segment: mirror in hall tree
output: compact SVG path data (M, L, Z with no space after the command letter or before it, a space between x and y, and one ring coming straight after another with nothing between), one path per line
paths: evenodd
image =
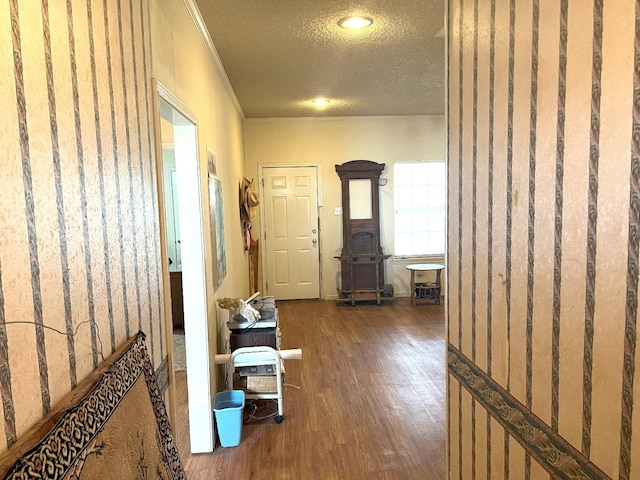
M368 179L349 179L349 197L350 207L349 216L351 220L360 219L372 219L372 206L371 181Z

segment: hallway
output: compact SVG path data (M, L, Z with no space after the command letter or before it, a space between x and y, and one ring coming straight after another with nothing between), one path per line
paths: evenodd
M184 372L177 373L178 421L176 436L185 468L190 479L323 479L445 479L445 332L443 306L410 307L409 298L399 298L389 305L336 306L332 301L278 301L283 348L303 348L303 360L286 362L286 383L301 386L300 390L286 385L284 392L284 422L278 426L271 419L244 425L240 447L218 448L211 454L190 455L188 451L186 403L186 376Z

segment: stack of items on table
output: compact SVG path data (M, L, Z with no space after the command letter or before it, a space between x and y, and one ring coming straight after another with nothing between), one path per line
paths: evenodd
M266 346L280 350L280 331L278 325L278 312L274 296L254 298L249 304L261 314L259 320L247 319L230 311L230 318L228 325L230 332L230 353L241 347ZM275 370L273 365L257 365L237 368L233 375L233 388L243 390L248 393L255 393L274 392L276 388ZM284 366L281 361L282 374L284 375Z
M438 302L441 293L440 288L436 283L430 282L424 282L420 283L415 283L415 297L418 299L429 299Z

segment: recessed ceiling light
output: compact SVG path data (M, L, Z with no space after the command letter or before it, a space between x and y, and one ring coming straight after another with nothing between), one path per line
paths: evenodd
M315 106L319 108L323 108L324 107L330 103L330 100L329 100L325 98L317 98L311 101L311 103L315 105Z
M341 19L337 24L343 28L354 29L360 29L368 27L374 22L371 18L360 16L352 16Z

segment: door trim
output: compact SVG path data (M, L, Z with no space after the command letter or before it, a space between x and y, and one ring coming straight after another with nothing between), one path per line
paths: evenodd
M189 297L185 303L185 319L189 317L189 325L185 322L186 357L188 370L187 383L189 402L189 432L191 453L211 452L214 448L214 437L212 403L212 381L209 368L210 356L208 341L208 324L204 229L199 155L198 122L197 117L173 94L154 77L154 129L156 136L156 176L158 209L161 249L162 276L163 282L165 339L168 346L170 386L169 391L171 418L175 425L175 377L173 367L173 349L170 280L166 247L166 223L164 217L164 181L162 171L162 146L160 128L160 99L167 104L186 121L191 124L186 127L193 128L193 137L188 143L193 151L184 171L193 185L193 197L189 197L192 205L197 204L197 212L193 211L192 220L188 221L189 216L181 216L181 229L185 222L195 228L189 238L193 253L185 263L184 254L182 264L189 272L191 285L186 287L184 291ZM176 134L175 144L179 141L180 134ZM186 242L187 238L181 238Z
M280 163L275 163L271 164L257 164L260 199L265 199L264 186L264 170L270 168L302 168L306 167L315 168L316 172L317 192L318 241L318 253L319 271L318 275L319 289L319 298L324 300L323 289L323 280L322 265L323 261L322 246L322 224L321 220L322 198L322 186L321 165L317 163L298 163L294 164ZM260 208L259 217L260 215L260 241L265 246L262 250L261 261L260 263L262 272L260 284L262 288L262 292L266 292L267 268L266 255L263 253L266 251L266 234L264 229L265 223L265 208Z

